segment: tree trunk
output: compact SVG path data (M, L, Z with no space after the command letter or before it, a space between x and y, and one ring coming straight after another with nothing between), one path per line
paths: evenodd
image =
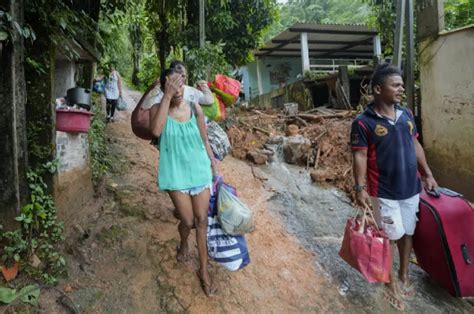
M0 157L0 220L6 230L12 230L18 223L13 219L18 215L28 196L28 191L26 175L28 163L27 141L25 111L26 96L24 66L24 52L23 39L20 35L16 37L5 46L5 42L0 42L0 100L0 146L2 150ZM11 15L14 21L23 24L23 13L24 7L23 0L2 1L4 10Z
M135 86L139 86L140 82L138 75L140 71L140 62L142 47L142 38L141 29L139 24L132 24L129 29L130 37L133 48L132 56L133 62L132 82Z

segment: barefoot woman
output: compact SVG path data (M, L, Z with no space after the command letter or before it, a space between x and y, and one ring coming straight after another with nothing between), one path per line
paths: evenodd
M160 189L167 191L180 215L181 219L178 229L181 241L177 254L177 261L182 262L187 260L189 252L188 239L193 223L196 227L196 237L200 262L200 268L197 274L201 282L202 287L206 295L210 296L214 293L215 289L208 272L208 260L206 236L207 230L207 216L213 175L215 166L212 152L207 139L203 113L199 105L188 102L183 99L183 93L184 87L183 76L171 69L163 71L160 79L160 83L164 92L161 104L152 107L150 125L153 135L160 138L160 152L158 181Z

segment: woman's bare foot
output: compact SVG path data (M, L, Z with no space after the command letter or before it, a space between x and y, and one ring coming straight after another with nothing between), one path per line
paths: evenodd
M197 275L200 281L201 286L206 296L210 297L214 295L216 295L215 294L217 290L212 281L207 270L208 269L202 270L201 269L197 271Z
M188 261L189 259L189 248L188 244L182 244L179 246L177 246L177 254L176 258L179 263L184 263Z

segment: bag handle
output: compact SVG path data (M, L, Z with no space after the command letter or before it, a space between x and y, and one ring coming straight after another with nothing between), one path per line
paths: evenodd
M374 216L372 212L372 209L367 205L365 205L363 210L363 214L361 222L361 228L359 228L359 232L362 233L364 232L365 226L367 224L368 220L367 214L368 212L373 221L378 231L380 231L380 229ZM353 217L356 218L361 210L360 208L357 208L356 215Z

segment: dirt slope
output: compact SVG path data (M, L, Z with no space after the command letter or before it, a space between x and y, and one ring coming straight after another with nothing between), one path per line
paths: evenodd
M68 232L66 251L71 275L59 287L67 297L53 290L44 291L41 300L41 309L47 313L64 313L67 306L88 313L147 313L168 312L213 313L266 312L345 312L342 298L332 283L314 268L315 256L301 247L285 230L277 216L269 212L266 201L271 195L253 175L250 167L244 162L228 157L221 165L222 174L227 182L237 187L241 197L256 213L256 230L247 237L252 263L243 270L232 273L213 263L210 272L217 284L218 296L209 299L203 294L195 273L198 267L197 252L192 232L192 260L186 264L178 264L175 258L178 241L177 221L172 214L172 205L167 195L157 190L156 182L158 154L156 149L133 135L129 126L130 112L119 112L117 122L110 123L107 131L111 150L116 160L112 173L107 177L98 197L94 199L66 223ZM137 101L140 95L129 90L126 99L129 103Z

